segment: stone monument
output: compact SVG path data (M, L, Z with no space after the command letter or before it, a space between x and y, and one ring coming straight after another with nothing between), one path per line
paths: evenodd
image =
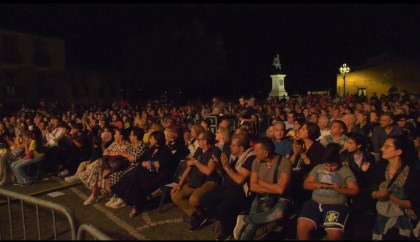
M281 67L279 54L277 54L273 61L274 70L274 74L270 75L270 76L272 80L272 89L269 95L269 97L278 97L282 98L284 95L287 99L288 95L286 91L284 83L284 79L286 75L281 73Z

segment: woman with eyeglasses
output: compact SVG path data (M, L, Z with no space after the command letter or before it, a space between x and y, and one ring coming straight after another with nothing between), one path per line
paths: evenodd
M415 228L419 218L420 195L419 194L420 188L414 165L417 158L417 154L413 142L405 135L390 136L381 147L382 158L379 162L371 195L376 201L377 216L373 227L372 240L399 240L403 239L407 240L412 238L414 233L419 239L419 224L416 231Z

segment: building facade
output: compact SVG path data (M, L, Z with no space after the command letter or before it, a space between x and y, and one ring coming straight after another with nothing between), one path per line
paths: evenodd
M350 65L351 70L345 77L345 92L349 94L360 94L363 92L366 96L370 97L373 92L377 92L378 96L382 94L387 94L389 89L392 87L396 87L400 90L405 89L411 93L416 94L420 94L420 63L416 61L393 57L388 54L384 54L370 59L363 65L354 67ZM342 74L337 74L337 94L343 97L344 87L344 80Z
M118 98L120 93L119 90L121 81L117 74L108 71L79 68L66 68L66 49L64 40L48 37L24 33L5 30L0 30L0 101L13 105L28 104L37 104L41 99L47 102L57 100L64 104L79 104L102 103L111 102L113 98Z

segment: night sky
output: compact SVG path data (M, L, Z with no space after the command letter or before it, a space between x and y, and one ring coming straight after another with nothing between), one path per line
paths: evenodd
M271 80L269 76L273 71L272 61L276 54L280 55L282 72L286 74L286 90L291 94L311 89L323 89L334 88L338 68L344 62L355 68L364 64L367 58L387 52L400 57L419 60L420 51L420 5L396 4L209 4L87 4L80 5L37 4L2 4L0 8L0 28L10 30L19 31L64 39L66 44L67 66L78 66L118 71L123 73L125 85L148 89L150 85L140 83L141 77L165 85L167 81L174 91L182 88L186 93L189 86L187 79L201 79L195 82L212 82L206 87L208 95L218 94L224 96L235 94L266 96L271 89ZM203 46L197 39L199 35L210 42ZM214 43L217 38L219 44L216 52ZM171 39L178 39L176 44L171 43ZM196 64L194 60L203 59Z

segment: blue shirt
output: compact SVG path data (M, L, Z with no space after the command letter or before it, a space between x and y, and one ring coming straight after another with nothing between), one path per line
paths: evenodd
M275 152L283 157L289 157L292 151L292 143L288 140L290 139L285 138L280 141L273 139L273 142L275 146Z

